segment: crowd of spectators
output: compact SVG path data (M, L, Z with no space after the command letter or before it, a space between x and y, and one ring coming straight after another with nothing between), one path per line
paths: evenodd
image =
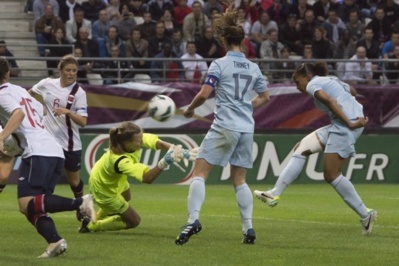
M90 62L85 62L85 72L95 71L102 74L107 84L130 80L134 78L134 73L149 74L154 82L181 80L196 82L202 81L210 62L200 60L217 58L224 55L225 51L217 41L211 26L213 18L225 11L226 5L220 0L89 0L78 3L76 0L33 0L33 10L38 48L40 56L61 56L65 53L70 53L70 49L60 49L57 45L68 44L80 53L82 57L94 57ZM311 4L305 0L229 0L235 2L238 24L242 25L246 35L243 50L248 58L266 60L258 63L269 82L283 82L289 80L298 58L311 59L338 59L329 63L330 72L351 83L375 83L384 74L391 83L396 83L399 52L399 5L392 0L317 0ZM94 59L97 57L119 58L109 62ZM155 60L159 58L193 59L192 61L170 60ZM379 62L381 58L392 59L389 63ZM348 62L337 62L343 58ZM48 67L55 66L49 61ZM46 44L54 44L46 49Z

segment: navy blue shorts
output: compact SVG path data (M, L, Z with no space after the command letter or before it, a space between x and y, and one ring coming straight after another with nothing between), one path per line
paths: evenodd
M82 152L81 150L77 151L66 151L64 150L65 161L65 165L64 166L67 171L72 172L76 172L80 170L81 168L81 156Z
M22 159L21 164L20 176L18 179L18 198L30 196L34 196L42 194L51 194L53 193L58 180L64 171L64 159L57 157L31 156L31 157Z

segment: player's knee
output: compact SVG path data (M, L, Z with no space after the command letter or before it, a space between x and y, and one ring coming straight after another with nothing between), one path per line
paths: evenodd
M126 223L126 228L128 229L137 228L135 227L139 226L139 225L141 221L141 220L140 216L137 220L136 218L135 220L128 223Z

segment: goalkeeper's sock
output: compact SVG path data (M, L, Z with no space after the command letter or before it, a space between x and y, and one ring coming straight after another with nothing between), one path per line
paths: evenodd
M369 215L366 207L357 193L353 185L347 178L342 175L338 176L332 183L331 181L331 186L333 186L337 192L349 207L353 209L361 218L365 218Z
M197 177L194 177L190 185L188 199L188 213L189 215L188 220L188 224L192 223L199 218L199 214L203 203L205 198L205 181L203 177Z
M115 231L119 230L126 229L126 225L125 223L122 219L120 215L115 215L107 217L105 219L101 220L99 220L94 224L90 222L87 227L90 231Z
M304 166L306 159L306 157L302 155L293 155L290 160L286 167L284 168L279 177L274 187L271 191L272 196L280 196L289 185L294 182L301 172Z
M235 186L236 196L236 197L242 220L243 228L243 232L246 233L248 229L254 228L252 226L253 201L253 197L249 186L245 183L236 187Z

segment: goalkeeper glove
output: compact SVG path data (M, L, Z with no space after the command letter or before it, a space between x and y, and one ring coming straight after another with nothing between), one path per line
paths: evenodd
M184 158L189 160L191 161L195 161L200 148L198 147L192 149L191 150L183 149L183 156Z
M175 162L180 162L182 157L183 150L181 145L171 145L171 146L165 155L158 163L158 167L162 169L164 169L171 164Z

